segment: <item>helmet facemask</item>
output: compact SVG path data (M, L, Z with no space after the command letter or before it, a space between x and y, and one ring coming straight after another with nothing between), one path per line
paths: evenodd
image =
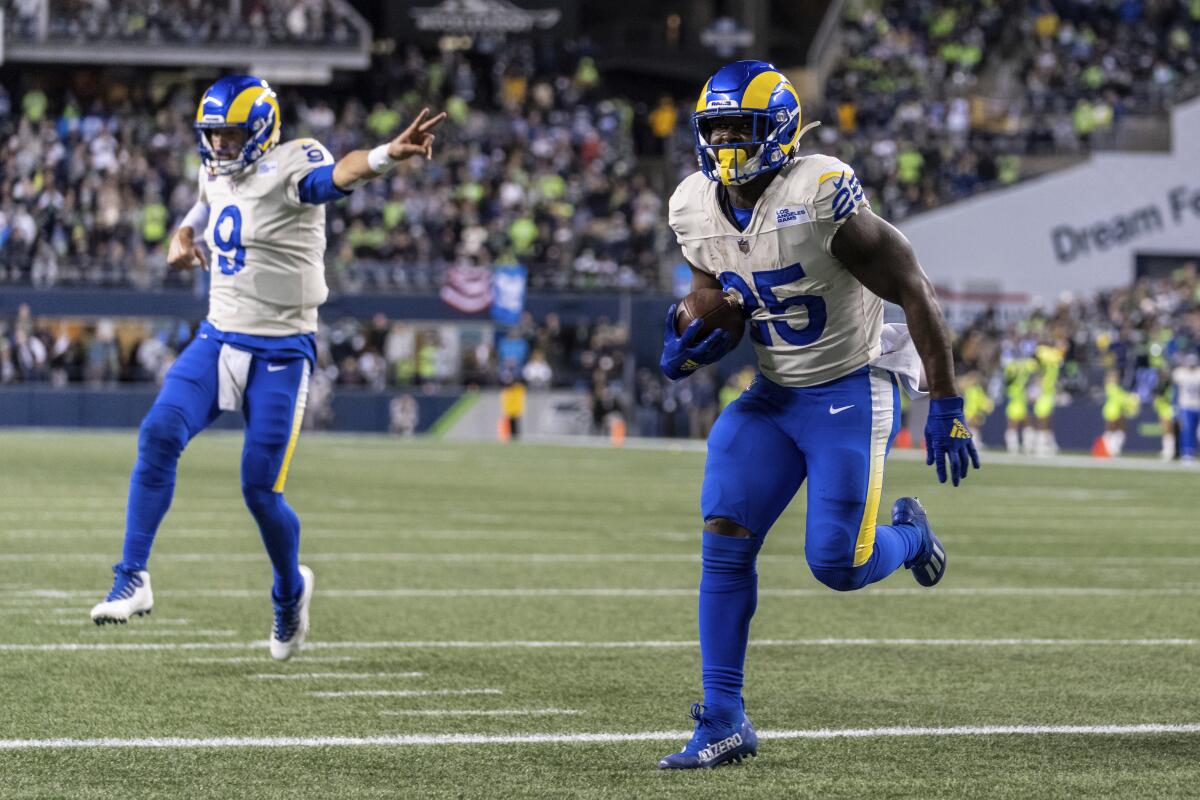
M781 108L758 110L716 108L695 112L691 118L700 169L710 179L726 185L739 185L783 166L790 158L789 152L793 143L792 133L798 123L799 111L799 106L791 111ZM710 139L712 132L718 125L718 120L727 120L731 118L739 120L748 130L748 138L740 141L724 141L715 145Z
M234 122L228 119L229 108L219 109L222 113L207 113L206 100L202 100L194 126L198 147L203 165L210 175L238 175L265 155L278 143L280 131L279 108L275 93L263 81L260 86L251 86L243 91L258 93L246 95L252 100L247 110L243 105L244 118ZM211 138L213 130L232 128L245 130L245 139L236 158L220 158Z

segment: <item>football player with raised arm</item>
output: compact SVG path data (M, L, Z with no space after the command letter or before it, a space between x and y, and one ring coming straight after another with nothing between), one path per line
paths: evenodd
M325 206L413 156L432 157L433 129L445 116L424 110L397 138L372 150L353 151L336 161L319 142L307 138L280 143L280 105L268 82L251 76L228 76L208 87L199 103L194 123L200 155L199 197L170 242L168 261L176 268L210 267L195 237L201 232L213 257L208 317L166 376L163 387L141 425L128 499L123 553L109 595L90 612L95 623L120 622L151 612L153 601L147 563L156 532L171 503L178 459L189 441L225 411L241 411L246 422L240 476L244 500L258 526L274 572L274 617L269 644L272 657L283 660L294 654L306 637L314 582L312 571L299 563L300 520L282 495L301 426L311 370L315 363L318 308L329 295L324 276Z
M696 731L681 751L662 758L658 766L670 769L709 767L757 754L757 737L743 707L743 667L757 596L756 557L770 528L807 479L806 559L815 578L836 591L858 590L905 567L923 587L936 585L946 571L945 553L916 497L899 498L892 508L892 525L877 525L885 459L900 422L899 386L918 394L923 371L932 401L925 433L928 464L936 464L938 478L958 484L979 461L955 382L950 335L929 282L905 237L873 212L851 167L828 155L797 156L795 149L802 132L799 98L787 78L767 62L743 60L720 69L703 88L692 121L700 169L680 183L669 203L669 222L693 271L693 288L722 288L742 301L760 370L752 386L721 413L710 435L701 496L703 522L699 622L704 700L691 709ZM677 336L673 306L667 317L661 368L674 381L725 355L730 334L720 329L698 342L699 319ZM906 312L908 327L883 325L883 300L898 304Z

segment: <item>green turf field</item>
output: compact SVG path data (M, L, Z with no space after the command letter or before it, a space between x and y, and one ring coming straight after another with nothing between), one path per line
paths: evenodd
M311 648L284 665L267 656L270 569L238 487L239 438L211 434L196 441L183 459L175 502L150 563L157 604L153 616L121 627L94 628L86 612L106 592L118 551L135 434L6 433L0 443L0 797L327 798L390 797L937 797L1197 797L1200 789L1200 477L1196 473L989 465L956 490L934 484L931 469L910 461L891 464L884 498L919 493L947 547L950 572L939 588L924 591L904 572L864 592L841 596L816 584L803 564L802 500L775 527L760 565L762 590L749 658L748 709L764 737L759 758L741 766L690 774L658 772L654 761L683 742L689 704L700 696L694 622L700 453L438 443L313 436L303 438L286 488L305 525L302 560L316 571ZM1079 726L1078 732L1031 732L1023 728ZM862 736L813 737L820 730L865 732ZM1136 725L1168 725L1166 732L1129 732Z

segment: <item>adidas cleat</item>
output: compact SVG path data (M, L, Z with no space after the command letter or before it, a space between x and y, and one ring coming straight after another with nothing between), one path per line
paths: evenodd
M922 586L931 587L938 583L945 574L947 561L944 547L929 525L926 512L916 497L905 497L897 500L892 509L892 517L893 525L911 524L917 526L922 535L922 548L917 557L904 564L911 571L916 581Z
M288 605L275 603L275 619L269 642L271 656L277 660L287 660L299 650L307 635L309 628L309 608L314 585L314 575L310 568L302 565L298 568L305 582L299 599Z
M109 623L126 623L132 615L139 617L150 614L153 606L153 598L148 571L131 571L123 569L119 563L113 567L114 579L112 588L104 601L95 605L91 611L91 619L98 625Z
M739 763L747 756L757 756L757 735L751 721L743 712L739 721L732 724L706 717L701 704L693 704L690 715L696 722L695 731L691 739L680 752L667 755L658 762L659 769L687 769L710 768L729 763Z

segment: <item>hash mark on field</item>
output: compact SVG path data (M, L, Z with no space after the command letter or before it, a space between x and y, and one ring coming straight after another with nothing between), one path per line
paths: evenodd
M381 715L400 716L465 717L538 716L573 715L580 715L586 713L580 710L570 709L545 708L543 709L505 709L483 710L459 709L411 709L399 710L385 709L380 711Z
M162 630L153 627L154 622L136 622L131 625L121 625L119 635L155 635L168 637L194 635L200 636L227 637L237 635L238 631L230 629L196 629L170 628ZM91 625L91 621L84 621L83 625Z
M54 612L63 615L69 613L81 615L82 619L60 619L52 620L53 624L65 626L87 626L95 624L88 615L88 609L68 609ZM162 618L155 616L152 621L154 625L183 626L191 624L190 620L183 618ZM221 635L230 635L233 631L221 632ZM214 631L208 630L208 635L216 635ZM167 635L174 635L177 633L173 631Z
M627 733L540 733L509 735L460 734L392 735L361 737L332 736L316 737L234 737L200 738L165 737L130 739L105 738L97 739L26 739L0 740L0 750L87 748L226 748L422 746L544 744L608 744L687 739L692 731L647 731ZM930 728L904 727L759 731L759 737L768 740L907 737L1074 735L1078 736L1190 734L1200 733L1200 723L1181 724L1097 725L1093 726L1025 725L973 726Z
M357 673L323 672L325 673L261 673L248 676L248 678L262 680L293 680L326 679L361 680L380 678L411 678L424 677L426 673L422 672L391 672Z
M495 695L503 694L501 690L493 688L473 688L471 689L402 690L363 690L341 691L313 691L308 693L311 697L324 698L365 697L419 697L442 696Z
M195 664L239 664L250 663L267 664L273 661L266 655L259 657L197 658L186 659L184 663ZM358 659L353 656L321 656L303 655L303 663L337 663L352 662Z

